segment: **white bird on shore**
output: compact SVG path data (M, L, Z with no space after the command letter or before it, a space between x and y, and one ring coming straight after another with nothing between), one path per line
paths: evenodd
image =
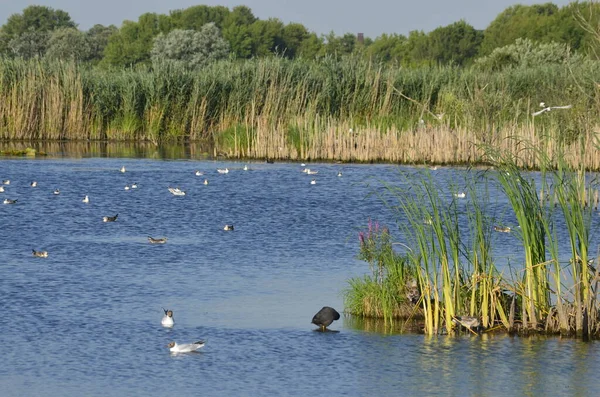
M205 343L205 342L201 340L190 344L182 344L180 345L175 342L171 342L166 346L169 347L171 353L187 353L194 352L203 347L204 347Z
M564 106L560 106L546 107L536 112L532 113L533 118L534 117L546 112L548 112L555 109L568 109L572 108L572 105L566 105ZM539 104L541 105L539 106L545 105L543 102Z
M172 328L174 325L173 311L172 310L168 310L163 308L163 310L165 314L162 319L160 324L164 327L168 328Z
M84 199L81 201L84 203L89 203L90 201L88 195L85 195Z

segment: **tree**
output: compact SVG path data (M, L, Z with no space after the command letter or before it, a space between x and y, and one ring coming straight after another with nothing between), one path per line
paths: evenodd
M310 33L306 39L302 41L301 45L299 49L296 54L296 57L300 56L300 57L308 59L313 59L323 52L324 43L322 38L318 37L315 33Z
M273 18L266 20L256 20L249 28L252 45L252 55L261 57L270 55L281 49L283 42L282 37L283 35L284 25L280 20Z
M498 15L484 31L484 38L481 45L480 54L485 55L490 53L496 48L505 46L511 44L518 38L528 38L543 42L547 42L552 41L552 33L555 29L556 16L558 12L558 7L551 3L528 6L516 5L508 8Z
M90 61L97 62L101 61L104 55L104 50L108 44L110 37L118 32L117 26L112 25L108 26L97 24L90 28L87 32L88 40L90 47Z
M50 33L43 31L32 31L23 33L9 41L7 47L8 53L14 56L29 59L39 57L43 57L46 51L47 45L49 39Z
M531 67L548 64L573 64L582 62L584 57L578 54L572 54L568 45L561 43L536 43L526 38L525 39L519 38L514 43L504 47L497 48L489 55L478 59L474 62L480 69L487 70L499 70L510 67Z
M325 36L326 42L324 49L327 54L337 56L341 56L351 54L353 51L357 41L356 36L350 33L347 33L343 36L339 37L335 36L335 32L331 32Z
M462 20L445 27L440 27L429 33L428 38L430 43L429 48L429 55L433 60L439 64L443 64L454 63L459 65L463 65L474 59L477 53L483 39L483 33L477 30L472 26Z
M106 47L104 51L104 57L103 62L114 66L127 66L150 61L150 52L153 46L154 38L160 33L167 33L172 27L171 21L168 16L151 13L141 15L137 22L125 21L117 33L110 36Z
M221 30L224 22L230 13L230 11L227 7L221 6L216 6L212 7L204 5L199 5L197 6L193 6L183 10L179 10L171 11L170 14L174 28L178 29L199 31L206 23L213 22Z
M305 26L301 24L297 23L290 23L284 27L282 34L283 43L283 48L279 49L289 58L294 58L298 54L301 49L303 42L308 39L309 33Z
M407 40L406 36L395 34L390 35L384 34L375 39L367 48L366 51L367 55L369 56L377 62L387 62L394 61L399 62L407 56L407 50L406 46Z
M212 61L227 57L229 50L229 44L222 38L219 30L214 23L208 23L202 27L200 31L176 29L167 34L159 34L155 39L151 54L153 63L158 64L164 62L181 65L187 68L191 69L203 66Z
M2 33L0 36L0 52L5 53L14 52L14 48L18 48L21 53L29 52L26 47L39 55L43 55L48 37L47 33L59 28L76 28L76 24L71 19L67 12L60 10L55 10L49 7L33 5L25 8L22 14L15 14L11 15L1 29ZM35 44L30 41L36 37L42 39L43 42ZM27 32L27 36L19 40L19 37ZM12 47L8 44L13 40Z
M226 18L223 25L223 37L229 42L232 53L238 58L248 58L252 56L252 49L253 45L250 27L257 19L249 8L245 6L236 6Z
M91 51L90 41L88 35L75 28L61 28L53 31L48 40L48 45L45 56L51 59L67 59L77 61L86 61L90 59Z

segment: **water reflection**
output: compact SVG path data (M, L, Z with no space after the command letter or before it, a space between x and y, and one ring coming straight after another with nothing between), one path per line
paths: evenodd
M207 142L179 143L156 145L150 142L134 142L86 141L6 141L0 143L0 151L22 151L28 148L34 148L38 152L44 153L50 157L83 158L95 157L110 158L140 158L161 160L168 159L206 159L214 154L212 145Z

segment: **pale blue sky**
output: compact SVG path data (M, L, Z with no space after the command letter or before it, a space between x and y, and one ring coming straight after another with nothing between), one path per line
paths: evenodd
M302 23L310 30L320 34L333 31L338 35L361 32L372 39L383 33L397 33L406 34L412 30L423 30L427 32L439 26L444 26L463 19L478 29L483 29L505 8L514 4L541 4L547 1L483 0L282 0L205 1L199 0L6 0L0 0L0 23L4 24L10 15L21 12L27 5L43 5L68 12L81 29L85 30L97 23L105 25L113 24L119 27L124 20L137 20L140 15L146 12L153 12L167 14L172 9L182 9L199 4L228 6L246 5L252 9L254 14L261 19L278 18L285 23L294 22ZM569 4L569 0L556 0L552 3L562 6Z

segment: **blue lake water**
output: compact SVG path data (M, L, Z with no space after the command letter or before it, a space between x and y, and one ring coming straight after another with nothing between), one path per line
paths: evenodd
M368 265L357 260L358 244L357 234L372 218L393 227L395 216L372 192L381 190L379 180L399 183L396 165L308 164L320 174L307 176L298 163L249 163L250 171L242 171L244 163L211 161L96 158L66 158L0 160L0 179L11 179L0 198L19 199L16 205L0 205L0 292L4 320L1 327L0 395L5 396L152 396L157 395L274 396L345 395L351 396L424 395L596 395L599 386L600 343L554 338L514 338L506 336L456 337L374 333L346 315L330 327L340 333L318 333L309 320L325 304L343 311L343 292L349 278L368 273ZM494 234L498 262L506 261L508 251L518 260L518 245L511 234ZM186 343L202 339L208 341L201 353L172 356L165 345L171 341ZM441 167L435 174L441 185L460 187L466 170ZM161 327L162 307L174 310L175 328L167 329ZM505 200L496 195L493 211L510 223ZM146 236L169 237L166 245L149 245ZM174 197L166 187L176 185L188 193L183 197ZM33 258L31 249L49 251L49 258ZM102 223L102 217L119 213L116 223ZM224 224L234 224L235 232L223 232ZM227 175L217 174L217 169L229 167ZM138 189L123 190L135 181ZM39 181L36 188L29 187L32 180ZM91 203L81 203L87 193ZM195 169L206 173L195 177Z

